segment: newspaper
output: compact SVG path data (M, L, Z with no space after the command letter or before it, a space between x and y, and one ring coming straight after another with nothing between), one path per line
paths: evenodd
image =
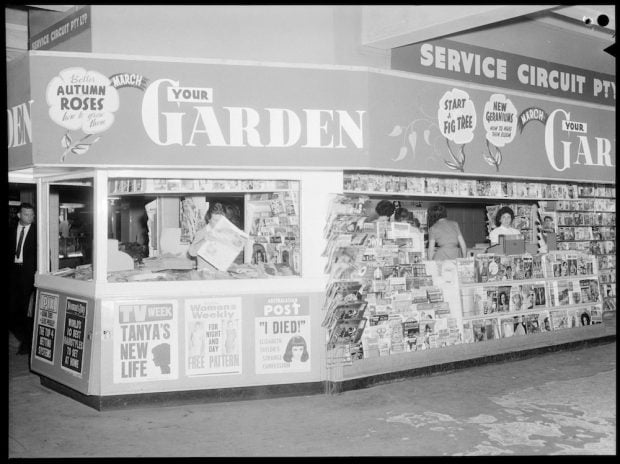
M226 271L246 245L249 235L238 228L228 220L225 216L215 214L205 228L204 241L197 252L198 255L219 270Z

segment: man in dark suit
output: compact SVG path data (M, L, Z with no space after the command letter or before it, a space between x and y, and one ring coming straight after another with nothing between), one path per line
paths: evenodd
M35 213L33 206L28 203L22 203L17 214L20 222L9 231L9 270L9 328L20 342L18 354L29 354L32 341L33 317L28 317L28 309L30 298L34 291L34 278L37 267L37 240L36 227L34 223Z

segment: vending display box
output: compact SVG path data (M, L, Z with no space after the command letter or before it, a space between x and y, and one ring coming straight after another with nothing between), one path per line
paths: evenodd
M457 345L424 353L408 353L346 367L328 358L328 333L322 325L327 284L324 230L333 196L344 193L344 171L444 176L490 180L569 181L615 185L615 101L580 99L580 93L547 96L541 88L511 90L509 80L487 84L415 73L346 66L292 65L222 60L160 58L56 52L29 52L23 59L11 61L8 71L9 168L12 175L30 175L36 182L39 249L35 327L31 366L43 383L100 409L151 400L173 400L202 395L206 398L245 398L271 394L294 394L324 391L347 380L398 373L410 368L481 356L479 345ZM217 203L237 205L243 218L234 229L245 241L231 266L203 268L188 252L204 212ZM92 243L82 251L82 263L66 265L58 259L59 204L68 191L81 192L84 234ZM484 356L513 351L517 338L484 346ZM572 331L571 338L600 338L604 333L585 335ZM554 345L553 338L538 337L540 346ZM587 90L597 76L587 72Z

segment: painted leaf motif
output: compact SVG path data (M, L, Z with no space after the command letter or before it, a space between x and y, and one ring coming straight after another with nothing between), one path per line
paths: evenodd
M72 142L72 140L68 133L65 133L62 138L61 141L61 146L66 149L70 147Z
M412 154L415 154L415 149L417 141L417 133L415 132L411 132L408 137L408 139L412 149Z
M502 154L500 150L498 149L497 148L496 155L496 163L497 165L501 164L502 160Z
M464 144L459 147L459 160L462 165L465 161L465 154L464 150L465 144Z
M484 161L488 164L492 166L495 166L495 162L491 156L490 154L484 153L483 156Z
M423 133L423 137L426 144L430 146L430 131L429 129L425 129Z
M399 161L405 158L407 154L408 150L406 146L402 146L398 155L393 161Z
M79 155L86 153L89 150L90 146L89 144L78 144L72 148L71 151L73 153Z
M460 170L460 167L454 163L453 163L449 161L444 160L444 163L450 168L454 170Z
M401 134L402 134L402 127L398 125L396 125L392 130L390 134L387 135L392 136L397 136Z

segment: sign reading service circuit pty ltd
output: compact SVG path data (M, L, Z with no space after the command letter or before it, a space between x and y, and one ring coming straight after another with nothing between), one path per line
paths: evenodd
M134 302L115 303L114 350L114 383L174 379L178 377L178 362L177 301L138 301Z
M293 372L309 372L311 368L310 333L309 298L305 296L297 296L283 295L263 298L256 298L255 342L255 362L257 374Z

